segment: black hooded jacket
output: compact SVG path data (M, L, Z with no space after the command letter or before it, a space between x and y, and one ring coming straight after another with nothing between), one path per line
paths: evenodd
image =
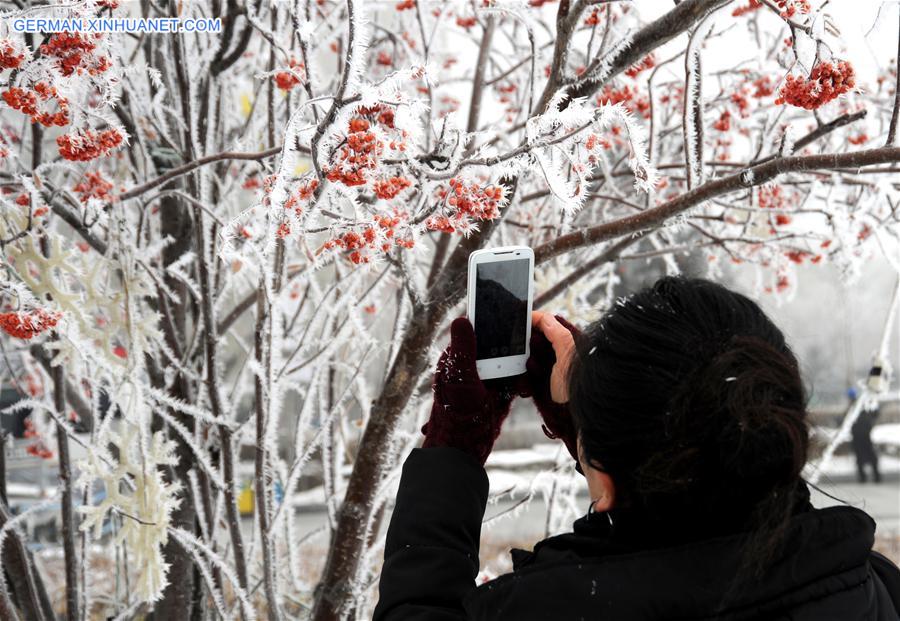
M473 458L454 448L415 449L405 463L393 514L387 536L375 621L487 619L508 620L672 620L897 621L900 617L900 569L872 549L875 523L864 511L845 506L817 510L808 505L791 519L784 542L762 578L744 580L740 588L734 587L746 535L722 534L673 545L666 543L679 540L676 529L649 529L624 512L586 516L574 523L574 532L540 541L531 552L513 550L514 571L475 587L480 531L488 494L488 480L484 470Z

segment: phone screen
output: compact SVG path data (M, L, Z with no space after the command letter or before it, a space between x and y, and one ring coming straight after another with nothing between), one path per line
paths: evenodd
M478 359L494 358L524 354L526 350L527 308L529 285L529 259L513 259L515 260L480 263L476 266L475 308L474 328L476 335Z

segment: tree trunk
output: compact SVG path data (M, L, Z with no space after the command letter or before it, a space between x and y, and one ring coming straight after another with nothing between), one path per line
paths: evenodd
M150 618L162 620L187 619L190 613L193 596L194 571L192 557L171 537L163 549L164 558L170 565L167 584L161 600L156 604ZM188 210L175 197L166 197L160 200L161 234L171 236L175 241L162 250L162 261L165 266L175 261L190 248L193 237L193 227ZM176 292L179 299L171 308L173 334L167 334L168 344L172 351L179 351L183 344L186 327L188 293L183 283L170 276L165 283ZM190 489L187 474L194 464L193 453L179 434L171 434L176 446L178 462L169 472L171 477L182 484L184 490ZM186 495L172 515L172 526L195 533L196 521L196 508ZM191 402L193 396L186 378L180 377L175 383L173 397ZM194 419L170 409L169 414L190 429L194 429ZM163 168L167 165L159 160L157 166Z
M66 617L68 621L79 621L80 617L79 609L81 600L79 590L78 570L80 564L75 545L75 522L73 498L71 465L67 432L62 424L57 424L57 438L59 473L61 485L61 508L62 534L65 565L66 600ZM53 383L54 405L57 415L64 421L66 417L65 382L64 368L61 364L53 368Z

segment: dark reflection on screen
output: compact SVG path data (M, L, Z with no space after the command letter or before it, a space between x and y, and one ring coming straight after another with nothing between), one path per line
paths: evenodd
M526 346L527 309L529 259L512 260L477 264L476 282L475 317L474 327L477 341L477 358L482 359L524 354Z

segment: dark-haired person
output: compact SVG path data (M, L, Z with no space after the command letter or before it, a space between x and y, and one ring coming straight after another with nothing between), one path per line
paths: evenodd
M560 318L536 312L528 374L511 380L481 382L475 368L475 335L467 319L458 319L451 325L451 344L441 357L434 378L434 402L422 449L415 449L405 463L386 542L375 621L403 619L702 620L883 621L900 619L900 570L872 549L875 524L865 512L848 506L814 509L801 474L809 450L806 398L796 359L782 334L753 301L716 284L700 279L667 278L619 303L583 334ZM571 532L538 542L532 552L513 550L513 571L476 587L480 530L489 489L484 465L515 394L533 397L549 436L562 439L586 478L592 505Z
M872 431L880 412L880 407L876 404L874 408L866 408L861 412L851 428L851 444L856 459L857 469L857 478L860 483L866 483L868 478L866 466L870 465L873 472L873 479L875 483L881 483L881 476L879 468L879 457L871 438Z

